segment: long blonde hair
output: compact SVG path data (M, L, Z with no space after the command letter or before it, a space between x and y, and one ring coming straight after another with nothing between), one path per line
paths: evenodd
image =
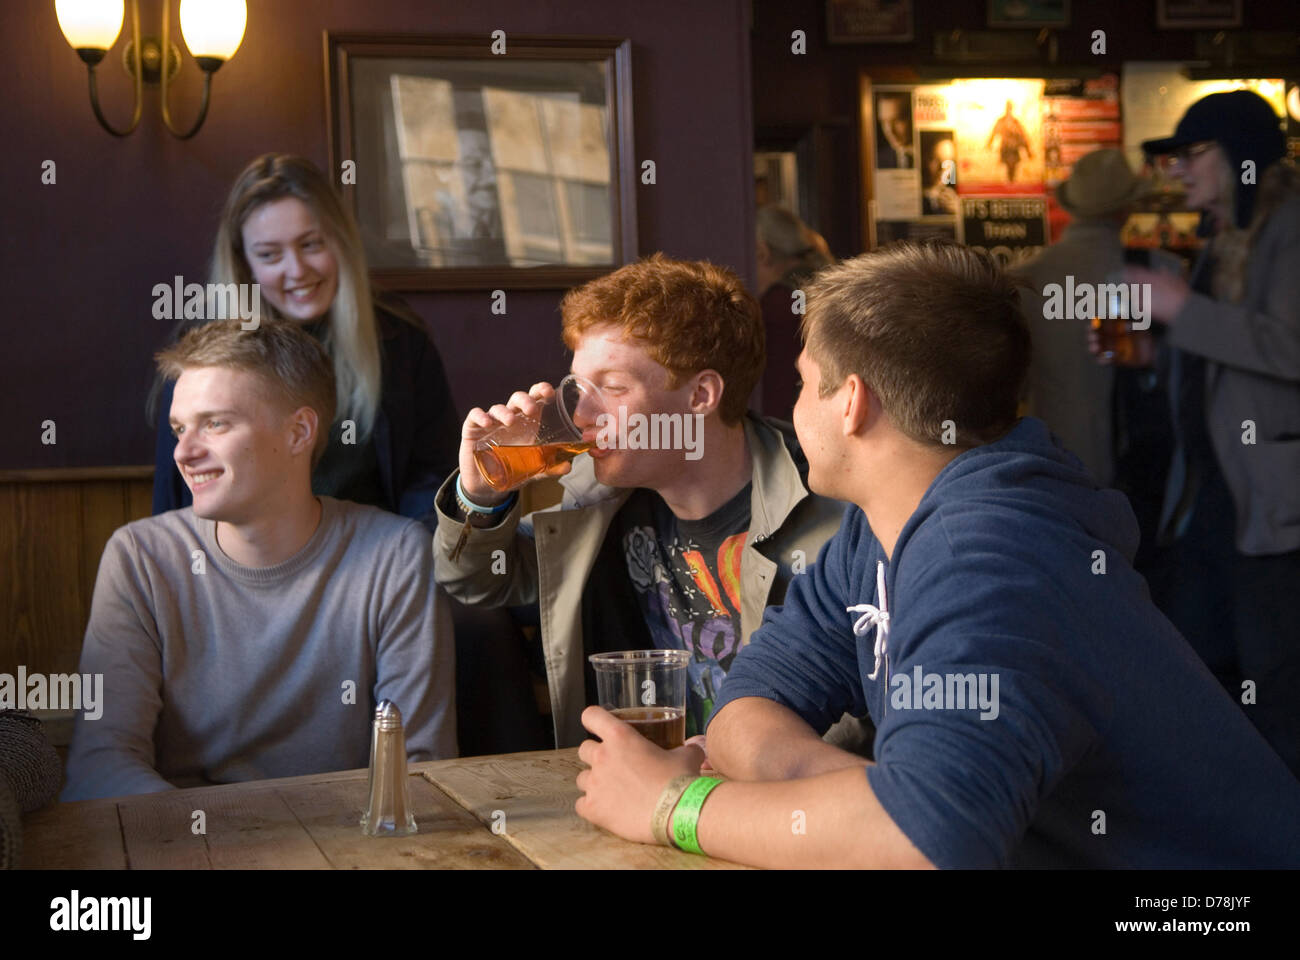
M1271 164L1259 178L1259 192L1249 226L1240 229L1230 217L1212 239L1213 265L1212 289L1215 297L1231 302L1240 302L1244 296L1248 260L1258 233L1273 211L1292 193L1300 191L1300 174L1293 165L1284 160ZM1229 164L1224 162L1220 171L1220 188L1229 210L1235 209L1237 177Z
M291 196L303 202L317 218L339 266L337 293L327 313L323 344L332 360L335 374L338 417L355 420L362 438L369 436L381 402L381 359L371 291L359 230L322 172L307 159L287 154L267 153L253 160L236 179L223 210L212 259L211 282L219 284L254 282L243 244L242 227L250 215L261 205ZM271 304L263 301L263 310L273 317L280 316Z

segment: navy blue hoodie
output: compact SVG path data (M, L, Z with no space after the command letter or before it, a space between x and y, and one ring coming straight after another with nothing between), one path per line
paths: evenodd
M782 703L822 733L845 712L869 711L878 729L867 780L888 815L937 867L1042 866L1226 867L1300 866L1300 784L1151 600L1130 562L1137 545L1137 522L1121 493L1098 489L1075 457L1057 447L1042 421L1026 417L1000 441L963 452L941 471L904 527L889 560L856 506L808 572L793 579L783 607L768 608L763 624L733 663L713 715L737 698L757 695ZM877 585L878 563L885 582L883 603Z

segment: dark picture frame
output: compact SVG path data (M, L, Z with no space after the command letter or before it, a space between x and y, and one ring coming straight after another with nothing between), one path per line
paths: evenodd
M1243 0L1156 0L1157 29L1196 29L1241 27L1243 12Z
M630 40L620 38L564 36L508 36L504 53L493 53L491 38L324 32L329 167L360 226L372 280L387 290L568 289L637 258L635 202L637 175L633 136ZM343 164L353 160L351 179Z
M1070 0L987 0L987 26L994 28L1068 27L1070 23Z
M826 0L826 41L831 44L912 43L915 39L914 31L915 15L913 0Z

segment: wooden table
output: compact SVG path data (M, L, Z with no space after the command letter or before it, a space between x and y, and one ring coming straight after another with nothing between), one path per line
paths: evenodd
M662 847L627 842L586 822L574 812L576 774L585 767L572 749L418 763L410 765L410 794L419 833L406 837L369 838L360 834L359 821L367 801L368 771L364 769L52 805L25 818L21 867L76 869L234 869L603 868L734 869L737 865ZM196 810L203 813L205 832L195 833Z

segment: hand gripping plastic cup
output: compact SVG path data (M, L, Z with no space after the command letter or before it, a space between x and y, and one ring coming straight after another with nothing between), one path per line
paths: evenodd
M542 402L542 410L537 418L517 414L514 423L499 428L478 441L474 453L475 462L483 479L496 490L504 492L516 488L595 447L596 421L605 408L599 389L587 379L571 374L561 380L552 397Z
M632 726L653 743L665 749L672 749L684 744L687 671L690 655L687 651L655 649L592 654L589 659L596 673L598 704Z

